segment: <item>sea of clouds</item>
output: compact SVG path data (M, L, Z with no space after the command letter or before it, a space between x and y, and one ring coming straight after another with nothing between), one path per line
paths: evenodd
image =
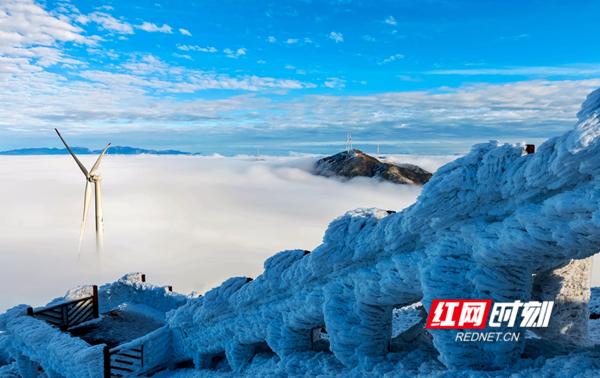
M420 191L420 187L396 185L365 178L354 179L347 182L312 175L309 171L316 156L272 157L128 156L107 156L102 164L105 249L100 255L95 251L93 201L91 206L82 252L78 252L79 229L83 204L84 178L70 156L0 157L0 210L0 311L20 303L41 305L76 285L108 282L128 272L137 271L146 273L150 282L165 285L171 284L179 292L204 292L229 277L238 275L255 276L261 273L263 261L281 249L312 249L318 245L329 222L346 211L357 207L372 207L399 210L413 203ZM388 157L393 161L417 164L432 171L457 156L417 156L405 155ZM600 261L596 261L593 284L600 285ZM82 156L85 166L92 166L95 156Z

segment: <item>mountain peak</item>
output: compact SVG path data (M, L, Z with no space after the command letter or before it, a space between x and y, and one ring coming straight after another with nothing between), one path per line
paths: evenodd
M353 149L345 151L321 159L316 162L314 168L314 174L328 177L333 176L341 177L349 179L355 177L373 177L399 184L412 184L421 185L427 182L433 174L417 166L409 164L394 164L383 162L357 149Z

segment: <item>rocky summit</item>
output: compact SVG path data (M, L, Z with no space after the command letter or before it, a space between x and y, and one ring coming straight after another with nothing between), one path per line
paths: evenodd
M407 184L422 185L428 181L433 174L415 165L407 164L394 164L383 162L357 149L344 151L334 155L323 158L317 161L314 166L314 173L318 175L329 177L340 177L349 179L355 177L371 177L399 184Z

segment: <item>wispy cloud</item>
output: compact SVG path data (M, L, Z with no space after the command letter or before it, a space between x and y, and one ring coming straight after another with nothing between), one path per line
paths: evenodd
M527 33L520 33L522 34L518 34L509 36L505 36L500 38L502 40L509 40L516 41L520 40L529 39L531 36Z
M218 49L212 46L187 45L181 45L179 44L175 46L180 50L185 51L191 51L209 53L214 53L218 52Z
M268 36L266 39L267 42L270 43L275 43L277 42L277 38L273 36Z
M378 63L381 65L383 65L387 64L400 60L404 59L406 57L402 54L396 54L389 56Z
M387 17L386 18L384 21L386 24L394 26L398 24L397 23L396 19L392 16L391 15Z
M172 55L175 57L189 60L192 60L192 57L190 55L186 54L173 53Z
M90 22L96 23L99 27L105 30L119 34L134 34L134 30L132 25L125 21L118 19L107 13L101 12L94 12L88 15L80 15L75 19L79 22L83 24Z
M245 48L239 48L234 50L229 48L225 48L223 51L224 54L229 58L238 58L242 56L246 55L247 51Z
M434 75L447 75L470 76L537 76L541 77L564 76L595 76L600 75L600 63L596 64L584 64L560 66L527 66L515 67L493 68L476 68L454 69L442 69L427 71L424 73Z
M145 21L141 24L136 26L136 28L143 30L147 32L157 32L169 34L172 34L172 29L170 25L164 24L161 26L156 25L156 24Z
M346 85L346 81L342 79L333 77L329 78L323 83L324 87L330 88L333 89L337 89L344 88Z
M192 33L188 30L184 28L180 28L178 29L180 33L181 34L187 36L192 36Z
M334 31L333 31L328 34L329 39L330 39L337 43L340 43L344 41L344 37L342 33Z
M369 42L375 42L376 40L376 38L371 35L367 34L361 37L364 41Z

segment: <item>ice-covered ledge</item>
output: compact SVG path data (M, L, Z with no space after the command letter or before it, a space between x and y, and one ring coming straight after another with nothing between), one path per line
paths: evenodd
M0 347L2 351L0 365L11 361L20 375L24 377L36 377L43 373L50 377L89 378L105 378L107 357L104 344L91 345L82 338L73 336L75 328L70 328L68 333L41 320L27 314L27 306L16 306L0 316ZM157 324L164 324L165 314L185 303L188 297L171 291L166 287L157 286L144 282L140 273L131 273L112 283L104 284L98 289L99 314L115 310L137 313L144 316L135 319L154 319ZM170 330L163 326L141 337L119 345L117 349L126 348L130 345L145 345L143 356L146 368L159 365L168 366L171 362L172 347ZM91 293L91 286L80 286L68 291L65 296L52 300L47 306L52 306L89 297ZM103 321L103 317L76 325L76 327L88 326L93 324L97 325ZM110 328L110 336L114 337L117 331Z
M104 368L103 345L91 346L81 339L72 336L40 320L26 315L27 306L18 306L9 310L4 316L3 322L0 326L7 334L7 347L10 353L15 359L20 374L25 377L29 376L33 377L38 375L38 368L42 368L49 376L76 378L82 377L99 378L103 377Z

